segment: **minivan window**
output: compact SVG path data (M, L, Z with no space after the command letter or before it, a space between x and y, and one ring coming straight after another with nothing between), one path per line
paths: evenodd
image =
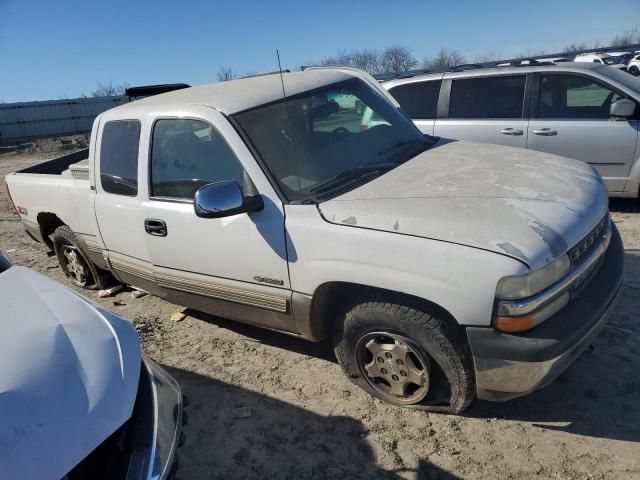
M456 79L452 80L449 108L449 118L458 118L462 119L469 118L522 118L523 110L526 76L522 75L511 76L501 75L502 76Z
M239 161L219 132L207 122L193 119L159 119L154 123L150 164L151 168L151 196L193 200L196 191L203 185L228 180L235 180L242 186L243 169Z
M622 96L597 82L583 76L558 74L548 75L541 76L538 106L538 118L595 119L609 119L610 104L623 97Z
M409 83L390 88L389 92L395 98L406 113L413 119L436 119L438 100L441 84L441 80L426 81Z
M140 122L136 120L118 120L108 122L103 126L100 151L100 175L102 188L105 192L122 195L137 196L137 182L138 152L140 133Z
M378 91L361 80L355 78L333 84L233 115L256 150L287 200L291 202L320 202L338 195L374 179L429 148L435 140L420 133L410 120ZM362 115L368 108L377 120L362 128Z

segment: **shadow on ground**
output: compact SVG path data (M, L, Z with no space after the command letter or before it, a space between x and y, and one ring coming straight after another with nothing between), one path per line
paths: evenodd
M415 470L383 470L376 465L374 452L367 439L368 433L363 424L352 418L340 416L323 416L273 398L194 373L164 366L180 383L184 392L191 400L187 410L190 422L185 426L186 444L178 450L179 468L175 479L262 479L267 478L316 479L399 479L403 478L453 480L457 477L424 460L420 461Z
M640 200L636 198L609 198L609 205L610 211L616 212L629 213L636 213L640 212Z

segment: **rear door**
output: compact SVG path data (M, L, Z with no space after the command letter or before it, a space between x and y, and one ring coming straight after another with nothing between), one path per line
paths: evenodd
M603 177L610 192L623 191L633 162L638 134L638 120L612 121L609 115L610 105L618 99L628 97L623 93L598 79L582 74L546 72L535 76L532 104L532 117L529 125L528 148L555 154L583 161L592 165Z
M389 92L396 100L418 128L424 133L430 135L434 135L434 125L437 113L438 101L442 82L440 78L431 80L414 81L389 88Z
M141 197L145 190L143 182L138 181L145 176L140 174L140 166L138 160L144 151L144 142L141 142L142 122L138 119L112 115L100 123L94 164L96 193L94 201L94 205L99 234L105 249L102 253L115 273L122 282L136 286L153 293L157 292L149 259L144 232L142 226L144 219L141 207Z
M523 73L486 76L465 77L461 78L455 77L444 80L443 90L450 89L447 109L446 101L444 107L445 115L435 121L434 135L440 137L505 145L526 148L528 119L525 107L525 94L527 83L527 75Z

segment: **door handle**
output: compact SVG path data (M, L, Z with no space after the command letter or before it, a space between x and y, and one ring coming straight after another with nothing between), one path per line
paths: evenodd
M501 133L505 135L515 136L519 136L524 134L523 130L519 129L510 128L506 128L501 130Z
M165 237L167 234L167 229L166 224L163 220L153 219L145 219L144 223L145 231L149 234L155 236Z
M557 131L550 128L543 128L541 129L534 129L533 132L535 135L546 136L553 136L557 135Z

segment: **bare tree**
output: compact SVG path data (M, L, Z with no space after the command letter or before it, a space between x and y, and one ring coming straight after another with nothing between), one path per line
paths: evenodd
M98 87L94 90L90 91L88 95L83 93L81 96L84 97L92 97L115 96L124 95L126 90L130 85L127 83L115 84L111 81L103 83L97 80Z
M496 53L492 51L492 52L481 54L476 55L473 59L473 63L478 63L476 64L491 62L499 60L499 58Z
M237 77L231 68L224 67L221 67L217 72L218 80L221 82L235 79Z
M588 47L586 43L582 42L572 42L563 48L562 52L565 53L571 53L583 50L586 50ZM597 46L593 48L598 48Z
M353 66L354 61L354 57L352 53L345 50L339 52L336 56L329 57L321 61L321 65L330 65L349 66Z
M419 63L412 54L410 49L406 47L398 45L393 45L384 50L381 56L381 71L388 72L397 73L409 70L415 67Z
M442 48L434 58L426 57L423 61L423 68L444 68L453 67L465 63L465 58L459 50Z
M640 32L638 28L634 27L626 30L612 39L611 45L617 47L625 46L630 45L636 43L640 43Z
M362 50L357 50L352 53L352 63L354 67L359 68L371 74L376 74L381 72L381 57L379 52L375 50L364 49Z

